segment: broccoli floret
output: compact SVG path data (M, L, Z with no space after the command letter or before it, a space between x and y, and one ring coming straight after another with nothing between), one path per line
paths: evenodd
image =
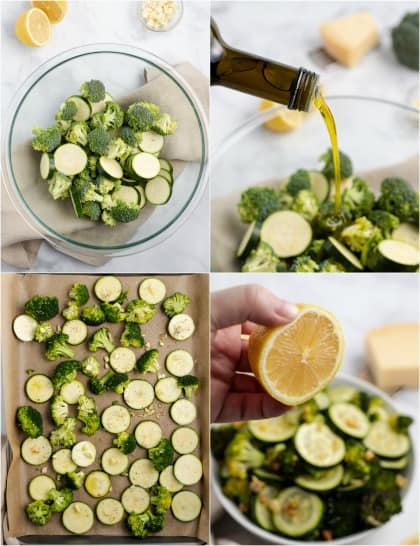
M360 391L357 391L351 398L348 402L357 406L358 407L365 413L367 412L369 404L369 399L368 395L364 392Z
M280 467L281 474L287 477L292 478L296 475L297 471L301 465L301 461L294 447L293 446L289 446L280 452L280 455L278 460Z
M160 369L160 365L158 360L159 356L159 351L156 349L150 349L143 354L137 361L136 366L137 370L141 373L156 372Z
M121 335L120 340L121 345L127 347L131 346L136 348L140 348L144 346L144 341L139 324L131 322L126 322L124 329Z
M162 113L155 119L152 125L152 130L159 134L164 136L173 134L176 130L178 126L177 121L172 118L168 113Z
M97 178L96 177L97 173L97 169L98 157L94 155L90 155L89 157L88 155L88 162L85 170L87 170L88 174L89 174L91 179Z
M105 129L101 128L96 128L88 133L88 145L91 152L100 155L104 155L106 152L111 139L109 135Z
M101 219L104 224L111 227L116 226L118 222L115 219L112 214L110 210L103 210L102 214L101 215ZM105 199L104 201L103 208L105 204Z
M357 496L353 496L346 493L334 492L327 496L325 502L325 517L323 525L323 529L329 530L333 538L337 538L347 536L360 530L360 498Z
M48 360L55 360L58 358L63 357L72 358L74 355L74 350L68 346L68 335L64 334L60 332L61 333L56 333L52 336L46 341L46 346L45 355Z
M98 80L90 80L90 81L83 83L80 88L80 92L81 96L85 98L92 103L96 103L101 101L105 99L105 88L102 82Z
M230 476L245 479L247 475L248 470L262 466L264 459L264 454L251 444L251 434L246 430L239 430L236 434L226 448L225 453L226 463Z
M149 102L145 101L141 101L137 104L139 104L146 109L156 118L160 115L160 107L156 104Z
M67 417L62 425L57 428L52 430L50 434L49 439L52 447L56 447L71 448L76 442L76 436L74 431L76 427L77 422L75 418L71 417Z
M364 215L355 220L355 222L342 230L341 235L342 241L352 250L356 252L362 252L367 242L373 238L379 243L382 239L382 235L380 229L372 224Z
M109 353L111 353L115 347L113 343L111 334L108 328L102 327L95 332L90 339L88 343L88 347L91 352L95 352L100 349L103 349Z
M170 319L177 314L183 313L186 308L190 303L190 299L188 295L179 292L175 292L175 293L168 297L163 301L162 306L164 312Z
M398 60L402 64L414 70L419 70L419 11L414 12L407 12L397 26L392 29L392 41L393 49Z
M88 435L92 435L99 429L100 425L100 418L97 409L95 400L93 398L83 395L79 397L77 411L78 409L77 418L84 424L81 428L82 432Z
M102 394L108 391L108 380L114 375L112 371L108 371L102 378L95 377L91 377L88 382L88 385L91 392L97 395Z
M102 324L105 320L105 315L103 311L99 305L95 304L94 305L88 306L82 309L80 317L82 321L89 325L93 326Z
M100 369L100 364L98 360L95 356L92 355L85 358L81 363L81 369L82 373L89 377L96 377L99 375Z
M76 121L72 122L68 130L65 135L65 139L69 142L74 144L78 144L82 146L86 146L88 141L88 136L89 128L86 122L82 121Z
M92 128L101 128L107 131L113 129L117 129L121 127L123 123L124 119L124 113L120 106L117 103L109 101L111 102L107 102L105 110L102 112L95 113L90 120L90 124Z
M388 421L391 428L396 432L402 434L408 434L408 429L413 422L413 420L410 416L397 414L389 416Z
M352 478L356 478L361 479L365 481L369 479L371 468L369 463L365 457L366 453L366 449L361 442L353 439L349 439L346 443L346 451L345 455L344 460L348 468L350 469Z
M140 324L145 324L153 318L157 311L156 305L150 304L145 301L141 299L133 299L128 305L126 311L127 312L126 319L127 322L132 322Z
M235 501L239 504L240 510L246 512L249 506L251 497L250 484L249 480L246 477L245 479L234 477L229 477L223 486L223 493L229 498Z
M198 378L192 375L184 375L186 376L178 377L177 382L178 386L182 388L184 392L185 398L191 398L193 394L198 388L199 382Z
M72 471L65 474L64 481L67 487L68 487L73 490L77 490L83 486L84 482L85 475L83 471L75 472L76 471Z
M107 380L107 389L113 391L118 394L122 394L130 381L128 375L125 373L115 373Z
M328 149L319 159L325 163L322 170L323 175L330 181L335 179L335 175L332 154L332 150ZM342 180L350 177L353 173L353 167L352 162L348 155L341 151L339 151L340 163L340 175Z
M324 249L325 239L314 239L306 251L306 254L310 256L313 260L319 263L323 258L324 256Z
M360 178L354 177L352 181L351 186L346 188L343 193L342 198L343 205L351 212L354 218L366 215L370 212L374 205L375 199L375 195L367 182Z
M80 305L84 305L88 302L89 298L89 292L87 286L83 284L79 283L74 283L70 289L68 293L69 298L73 301Z
M273 213L283 208L280 198L280 194L272 188L266 187L251 187L241 194L241 199L238 205L239 214L242 222L249 223L254 221L261 222Z
M115 221L121 223L128 223L134 221L139 215L141 210L138 204L130 203L117 199L115 203L111 210L111 214Z
M307 190L300 190L296 196L291 209L300 214L307 220L311 222L317 214L319 209L319 202L317 198L311 191Z
M147 537L149 531L150 515L150 511L147 511L141 514L133 513L129 514L126 520L126 522L128 529L132 535L138 537L143 538Z
M133 130L131 128L127 126L123 126L121 129L120 134L120 138L127 144L131 147L134 148L138 145L138 142Z
M256 248L251 251L241 268L242 272L274 272L278 271L283 262L275 255L271 247L264 242L260 242Z
M310 178L310 174L308 170L300 169L293 173L290 177L286 186L287 191L291 196L296 197L300 191L305 190L310 190L311 188Z
M116 159L124 163L128 157L132 154L132 147L127 144L122 138L117 138L112 140L108 148L106 156L112 159Z
M236 434L237 430L232 424L226 424L215 427L212 427L210 432L211 436L211 449L214 456L217 460L222 460L224 457L224 453L227 446Z
M401 221L412 222L418 224L419 220L419 197L407 181L401 178L393 177L384 179L381 185L381 191L379 199L377 203L377 207L398 217Z
M103 195L97 191L97 186L89 179L81 179L79 178L76 183L76 187L79 193L80 198L82 203L93 202L91 201L101 203L103 200Z
M151 129L154 122L154 115L146 108L139 103L134 103L128 107L125 117L126 119L126 123L129 127L135 131L146 131Z
M374 527L382 524L389 520L393 515L402 511L400 491L396 483L394 472L375 467L370 482L370 487L364 494L361 500L360 507L360 512L362 520L368 525Z
M69 415L69 407L67 403L66 403L61 395L55 395L52 400L50 407L51 417L55 425L59 426L63 424Z
M88 201L82 204L82 215L87 217L90 221L95 222L99 220L102 212L100 204L96 201Z
M50 520L52 516L52 510L51 506L40 500L32 502L26 506L25 510L28 518L34 525L41 526L46 525Z
M345 266L341 263L331 258L329 259L324 260L319 264L320 266L320 272L333 273L340 273L345 272L347 271Z
M168 511L171 505L172 495L166 487L159 485L154 485L151 490L150 503L155 513L163 515Z
M174 451L170 441L164 438L154 447L148 450L148 456L149 460L153 463L154 467L160 472L164 470L168 466L172 464L173 459L174 455Z
M302 420L307 423L310 423L317 419L317 418L319 414L319 408L317 404L314 399L310 399L310 400L303 404L302 407Z
M51 323L47 322L43 322L39 324L38 325L34 332L34 340L39 343L44 342L51 338L54 334L55 330Z
M341 205L339 212L337 214L335 203L329 200L328 200L321 203L317 217L315 219L315 226L318 236L325 237L329 235L332 235L338 232L351 222L352 218L352 214L345 206Z
M303 273L318 272L320 268L318 264L308 255L302 255L295 258L291 266L290 270L299 273Z
M150 511L149 510L149 515L148 530L152 533L156 533L160 531L164 528L164 515L160 514L156 514Z
M293 196L288 193L285 189L281 189L278 193L278 197L279 209L277 210L287 210L291 208L293 203Z
M386 238L391 238L393 231L399 226L400 222L399 218L392 214L385 211L379 210L373 210L368 214L368 219L376 226L380 229L383 237Z
M98 176L95 183L97 191L103 196L111 192L115 189L115 181L109 179L104 176Z
M66 100L61 106L59 112L56 113L55 118L58 121L72 121L77 112L77 107L74 101L72 100Z
M61 313L63 317L67 320L74 320L78 318L79 314L79 308L77 303L73 301L68 301L67 306L63 309Z
M264 462L264 466L268 467L272 471L278 473L281 467L280 460L283 452L286 448L286 444L282 443L277 443L267 449L265 455Z
M72 185L72 181L70 177L68 177L57 171L54 174L48 184L48 190L54 200L60 199L64 199L69 197L69 191Z
M113 323L117 323L125 321L125 312L121 304L117 303L107 303L105 302L100 305L105 315L106 321Z
M125 431L118 433L117 437L113 441L113 445L119 449L122 453L127 454L132 453L136 448L136 441L135 437L132 433Z
M31 438L36 438L42 435L43 431L43 423L41 414L35 409L30 406L19 406L16 413L16 420L17 426Z
M65 510L69 506L73 500L73 491L69 488L63 488L59 490L53 488L48 491L47 497L47 502L50 504L52 512L61 512Z
M55 125L45 129L38 127L34 127L32 131L34 136L32 140L32 146L34 150L49 153L54 151L61 143L61 133L60 128L56 125Z
M71 382L75 380L77 376L77 372L81 370L81 363L76 360L68 360L60 363L56 366L55 370L51 379L55 390L59 391L64 384Z
M42 296L36 295L26 302L24 307L25 313L32 317L39 322L46 321L51 319L56 316L59 312L59 305L57 297Z

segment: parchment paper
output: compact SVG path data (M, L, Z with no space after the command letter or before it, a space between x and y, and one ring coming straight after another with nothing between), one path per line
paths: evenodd
M212 271L239 271L239 263L235 256L239 243L245 232L247 225L241 223L237 208L243 189L212 201L211 232ZM378 195L382 180L387 177L394 176L402 177L411 182L414 187L418 188L418 172L419 160L417 156L403 163L369 171L357 173L360 177L367 180ZM279 188L282 181L277 179L256 182L253 186L263 186Z
M47 437L53 427L49 415L49 403L35 404L26 398L23 385L29 376L27 370L32 369L40 373L51 374L59 360L50 363L43 355L44 345L34 342L24 343L17 340L13 334L11 326L13 318L23 311L23 304L34 295L58 295L61 307L67 302L67 292L74 282L86 283L91 292L96 276L31 274L2 274L2 291L3 378L7 434L12 452L12 459L7 478L6 496L9 531L9 536L47 535L52 536L70 535L61 524L60 514L54 514L49 524L40 528L32 525L25 515L24 508L30 500L27 491L28 482L33 477L40 474L43 467L47 467L47 475L57 478L49 462L41 467L34 467L25 463L20 456L20 445L26 436L15 427L16 408L23 404L33 405L43 414L44 433ZM184 342L177 342L166 336L167 318L160 310L148 324L141 326L145 342L160 350L161 372L169 375L164 366L165 355L176 348L184 348L190 351L195 360L194 374L200 378L200 385L194 399L197 409L197 419L191 426L199 432L200 444L195 453L203 462L204 477L200 483L186 488L195 491L203 500L203 509L199 518L191 523L179 523L168 511L164 531L145 540L151 542L158 536L168 539L182 537L208 543L209 503L208 441L209 435L209 384L208 380L209 360L209 300L208 275L158 276L165 282L168 296L176 291L186 292L192 299L188 309L196 324L196 331L192 338ZM154 399L155 414L144 417L144 411L129 410L133 414L129 431L133 431L142 418L159 420L166 438L177 426L168 415L169 405ZM111 446L114 436L101 429L93 436L89 437L77 431L77 441L89 439L98 447L95 463L83 470L87 473L100 467L100 458L103 451ZM130 536L123 522L113 526L105 526L96 521L93 527L86 535L95 536ZM137 296L137 288L143 276L119 275L125 289L129 289L129 301ZM122 395L107 393L95 398L99 413L116 399L124 404ZM128 477L113 476L111 496L118 498L123 490L130 485ZM99 499L91 498L83 488L74 492L74 499L86 502L94 509ZM117 344L124 325L107 323ZM81 359L90 354L85 343L75 348L75 359ZM157 380L156 374L149 373L144 376L132 371L129 378L145 378L154 384ZM138 458L146 456L146 451L138 446L135 451L128 455L130 463ZM97 356L101 362L106 353L98 350ZM87 378L80 373L77 378L86 383ZM137 357L143 353L144 349L135 349ZM89 327L89 335L98 327ZM95 303L95 297L91 295L90 304ZM55 318L52 322L59 323L60 319Z

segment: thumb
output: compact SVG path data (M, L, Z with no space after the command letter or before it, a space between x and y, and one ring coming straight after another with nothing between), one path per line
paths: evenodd
M265 393L229 393L219 414L212 416L214 422L228 422L252 420L266 418L276 417L286 412L290 407L284 405Z

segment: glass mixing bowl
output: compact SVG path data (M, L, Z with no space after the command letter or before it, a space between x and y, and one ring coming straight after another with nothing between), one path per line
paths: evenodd
M277 107L257 114L231 132L213 156L211 168L212 194L212 271L239 270L239 265L235 260L236 250L246 226L240 222L237 207L241 192L251 186L283 180L299 168L315 169L319 167L318 158L330 145L327 132L320 114L316 110L310 113L299 128L289 133L276 133L264 128L263 123L272 117L275 112L284 107ZM418 186L417 162L419 142L418 130L419 110L382 99L352 96L331 96L326 98L336 120L340 148L352 158L355 174L374 173L378 168L387 172L380 180L391 173L405 177L410 173L410 181ZM379 184L374 175L372 182L374 189L379 190Z
M92 44L69 50L49 60L32 73L16 93L4 131L3 158L6 188L13 203L24 219L36 232L59 250L88 257L113 257L135 253L151 248L174 233L190 215L202 195L206 182L206 169L208 142L207 124L203 108L191 87L176 70L155 55L135 47L116 44ZM183 168L175 182L171 199L166 205L155 207L145 207L136 221L111 228L102 224L89 222L81 219L75 231L73 210L69 200L54 201L49 195L47 185L39 180L38 171L40 153L32 151L30 145L33 126L46 127L53 124L55 113L65 98L76 93L81 83L93 78L103 81L107 90L118 100L145 84L145 69L154 69L161 76L166 78L169 88L173 87L183 104L179 106L195 124L199 138L198 146L199 154L198 160L183 163ZM56 220L59 216L59 228ZM13 229L12 225L4 229Z

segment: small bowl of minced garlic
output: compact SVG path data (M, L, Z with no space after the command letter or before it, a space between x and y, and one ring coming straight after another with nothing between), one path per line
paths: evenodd
M140 19L144 26L150 30L157 32L163 32L171 30L178 24L182 17L183 13L183 1L165 0L146 0L141 2L140 1L139 14Z

